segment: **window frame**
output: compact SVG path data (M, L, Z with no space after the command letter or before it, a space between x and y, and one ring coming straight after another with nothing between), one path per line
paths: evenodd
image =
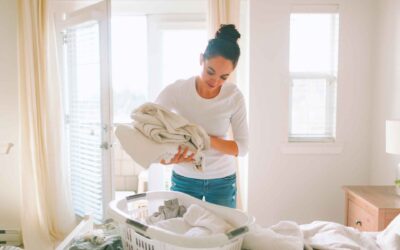
M292 89L294 84L293 81L299 79L325 79L328 87L325 93L326 99L325 98L327 113L332 114L327 118L331 120L327 123L333 123L335 119L336 115L336 103L335 105L336 100L331 99L336 99L337 77L326 73L317 73L313 72L307 73L301 72L303 73L291 73L290 76L289 99L289 121L288 126L289 124L288 141L291 142L336 142L336 130L330 131L331 138L330 136L325 137L321 136L321 137L316 136L312 137L304 137L293 135L291 135L292 121L292 102L293 98L292 97L293 93ZM335 110L329 110L334 102ZM327 136L329 134L327 130L326 132Z
M339 42L339 26L335 32L335 27L332 27L331 31L335 33L334 40L338 42L333 44L332 51L337 54L333 56L336 59L331 72L320 72L316 71L308 72L291 72L289 67L289 71L288 73L289 77L288 84L289 82L288 90L289 88L288 119L287 142L290 143L335 143L337 138L336 139L337 118L336 120L337 108L336 102L337 103L338 70ZM292 121L293 107L293 91L294 81L298 79L325 79L328 87L325 92L326 112L331 115L325 119L325 124L332 124L332 131L326 131L326 136L299 136L292 133L293 119ZM292 14L336 14L338 23L334 25L340 24L339 5L294 5L289 15L290 19ZM291 54L289 50L289 63ZM291 29L290 21L289 23L289 29ZM290 35L289 37L289 44L290 42Z

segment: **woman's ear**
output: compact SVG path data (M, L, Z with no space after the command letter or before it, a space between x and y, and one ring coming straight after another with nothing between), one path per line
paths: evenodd
M200 55L200 65L203 65L204 61L204 56L202 52Z

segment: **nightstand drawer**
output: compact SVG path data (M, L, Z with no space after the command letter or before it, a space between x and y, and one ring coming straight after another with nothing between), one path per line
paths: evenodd
M358 229L361 231L377 231L376 219L376 215L375 215L369 211L368 210L365 206L359 202L349 199L348 204L348 215L347 226L350 226Z
M396 194L395 186L344 186L343 188L345 192L346 213L345 224L363 231L381 231L386 228L389 223L400 213L400 196Z

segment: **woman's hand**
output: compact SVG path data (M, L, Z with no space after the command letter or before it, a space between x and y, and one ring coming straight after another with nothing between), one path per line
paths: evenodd
M219 138L215 136L210 135L210 147L224 154L226 154L236 156L238 155L238 147L236 141L232 140L227 140Z
M182 163L193 162L194 160L194 153L192 153L188 156L186 156L189 150L187 146L183 151L181 146L179 146L178 149L178 151L170 161L168 162L164 159L161 160L160 163L165 165Z

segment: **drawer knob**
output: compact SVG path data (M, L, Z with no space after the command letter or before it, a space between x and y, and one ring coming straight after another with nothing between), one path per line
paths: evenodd
M355 223L357 226L362 226L362 222L360 220L356 220Z

